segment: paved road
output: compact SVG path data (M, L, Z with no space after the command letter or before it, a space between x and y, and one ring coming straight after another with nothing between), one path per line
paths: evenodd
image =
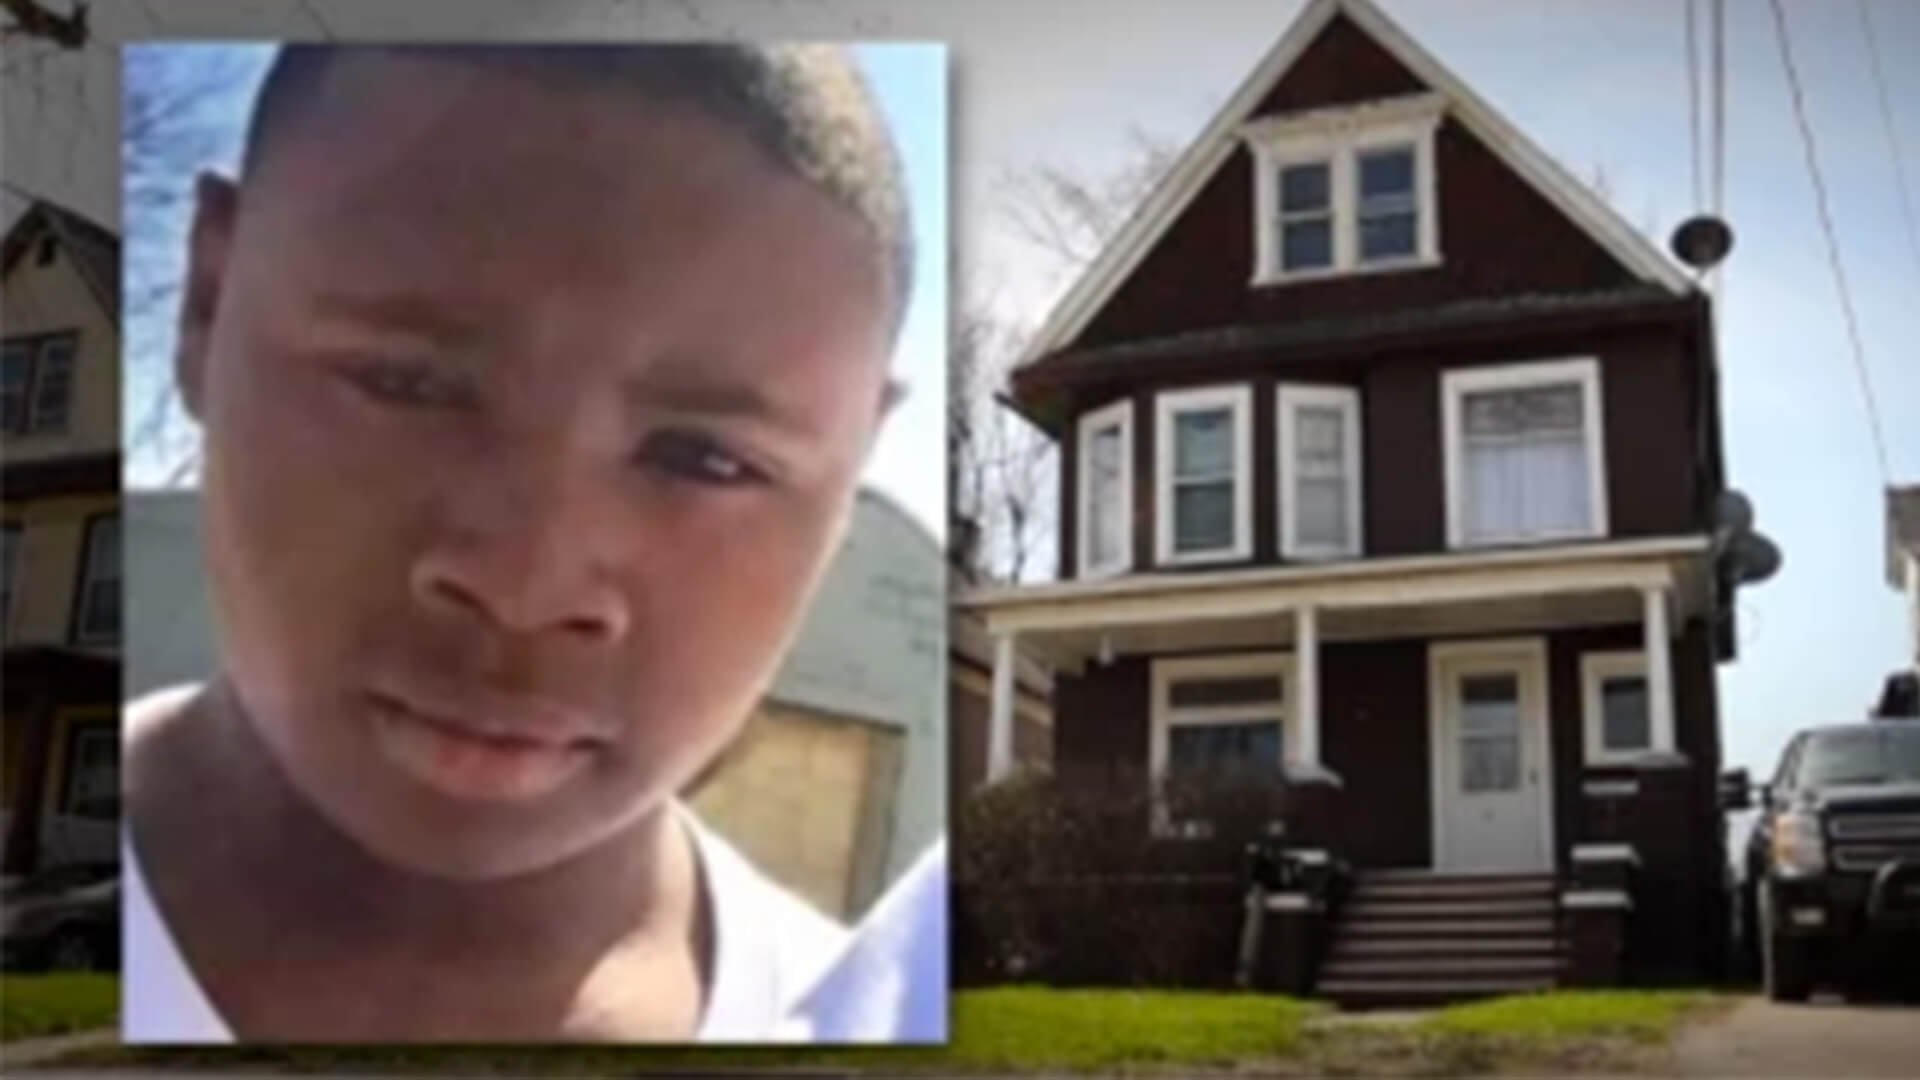
M1685 1031L1674 1045L1674 1066L1681 1075L1701 1077L1783 1078L1787 1077L1864 1078L1920 1076L1920 1005L1892 1003L1849 1003L1821 997L1808 1004L1786 1005L1750 997L1722 1018Z

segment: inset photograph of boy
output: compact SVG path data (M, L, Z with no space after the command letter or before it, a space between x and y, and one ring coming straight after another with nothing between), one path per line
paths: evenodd
M945 643L944 538L945 52L930 45L146 45L125 53L127 286L167 290L163 316L128 314L123 1037L128 1043L942 1041L945 1031ZM134 124L184 85L218 86L190 111L193 135L158 154Z

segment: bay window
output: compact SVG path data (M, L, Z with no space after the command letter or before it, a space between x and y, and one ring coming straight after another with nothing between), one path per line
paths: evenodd
M1279 537L1283 558L1327 558L1359 555L1362 549L1361 515L1359 394L1351 388L1281 385L1277 393L1279 468Z
M1122 572L1132 565L1132 400L1125 399L1084 415L1079 422L1078 443L1079 493L1077 523L1077 573L1082 579Z
M1240 385L1164 392L1157 397L1155 435L1157 450L1156 518L1157 556L1162 564L1248 558L1252 555L1250 387Z

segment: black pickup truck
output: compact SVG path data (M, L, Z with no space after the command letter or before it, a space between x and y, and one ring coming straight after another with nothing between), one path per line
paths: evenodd
M1920 952L1920 720L1885 720L1800 731L1789 742L1773 780L1759 788L1760 815L1745 851L1741 921L1757 949L1766 992L1773 1000L1804 1000L1818 983L1849 992L1860 976L1880 969L1914 979ZM1729 809L1748 808L1743 776L1730 776L1724 800Z

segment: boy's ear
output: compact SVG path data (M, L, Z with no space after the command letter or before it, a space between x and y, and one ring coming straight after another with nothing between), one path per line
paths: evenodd
M888 420L900 403L907 395L908 389L905 383L888 376L884 381L875 404L875 409L866 441L867 453L871 452Z
M235 183L211 173L202 173L196 181L195 210L188 246L187 264L180 310L175 361L176 385L189 414L196 420L201 420L204 378L212 330L226 273L238 197Z
M876 424L884 422L907 396L908 388L906 384L896 379L888 378L882 386L876 416Z

